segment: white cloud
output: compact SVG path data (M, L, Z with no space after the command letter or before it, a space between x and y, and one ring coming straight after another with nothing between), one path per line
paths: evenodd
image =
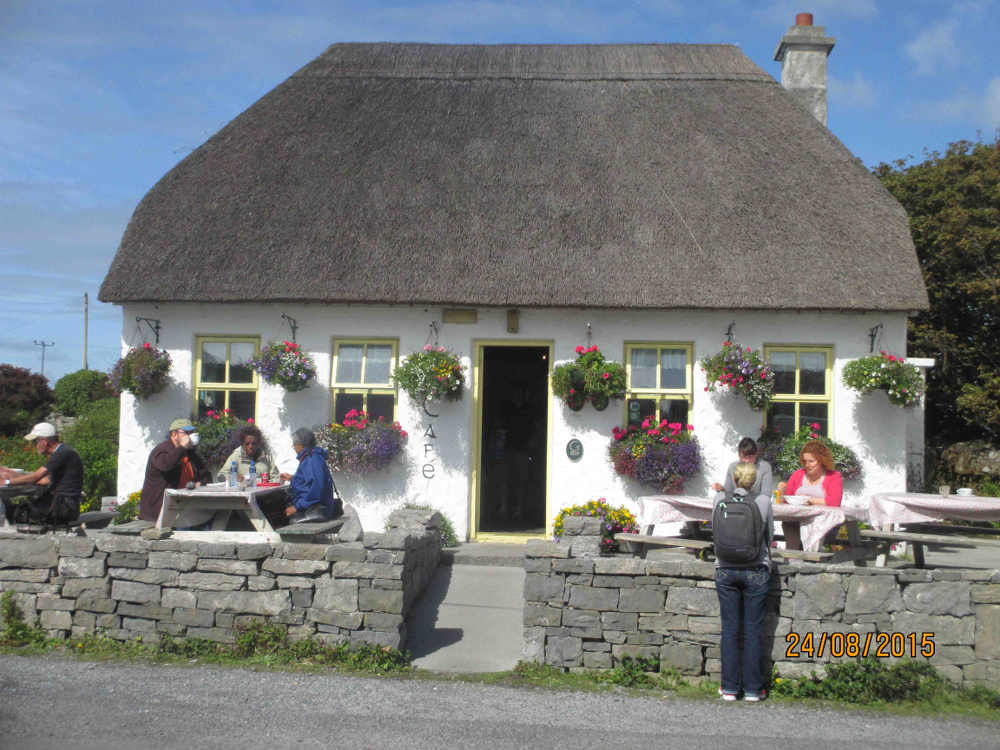
M953 20L943 21L926 28L914 39L904 46L905 52L916 63L916 71L921 74L932 74L938 72L941 67L951 69L956 68L960 60L960 51L956 41L957 21Z
M870 109L876 104L875 92L872 83L859 72L855 72L854 76L849 80L842 80L832 75L828 77L828 88L831 99L837 107L852 109Z
M963 90L948 98L939 100L925 100L917 102L913 108L912 115L919 119L933 121L967 121L977 127L989 130L1000 128L1000 77L994 77L987 84L983 92L979 93Z

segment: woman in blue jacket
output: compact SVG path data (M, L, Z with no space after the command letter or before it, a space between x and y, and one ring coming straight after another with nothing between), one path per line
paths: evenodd
M326 461L328 453L322 448L317 446L314 433L305 427L293 432L293 447L300 465L294 475L282 474L281 479L291 481L289 503L285 511L290 523L327 520L339 517L343 512L341 500L334 493L335 487Z

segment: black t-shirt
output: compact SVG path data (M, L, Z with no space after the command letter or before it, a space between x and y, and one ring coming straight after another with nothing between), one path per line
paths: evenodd
M82 492L83 474L83 465L80 457L73 449L61 443L50 457L45 467L51 477L51 492L55 495L79 496Z

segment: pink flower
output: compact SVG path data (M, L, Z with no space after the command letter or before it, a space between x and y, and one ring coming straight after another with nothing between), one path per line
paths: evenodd
M606 380L610 378L610 374L608 372L604 372L606 373L603 373L602 378Z
M580 354L584 353L584 348L582 345L578 345L575 349L576 353Z
M694 430L694 426L691 424L687 424L686 427L687 431L692 431Z
M252 424L254 423L254 419L252 418L248 418L247 421L248 424Z
M818 430L822 427L821 426L818 422L814 422L809 426L814 430Z
M440 352L444 352L445 350L445 348L444 347L439 345L437 348L437 351Z
M896 357L892 355L889 355L888 359L890 362L894 362L896 361Z
M206 413L207 416L213 416L215 412L213 411L215 410L208 410Z
M423 347L424 351L431 351L433 347L429 344L427 344Z
M220 415L216 414L214 414L213 417L215 420L219 420L221 419Z
M726 342L723 342L723 347L729 347L731 344L732 343L728 341L724 341Z
M150 350L151 346L149 342L144 342L144 348L148 350L149 348Z

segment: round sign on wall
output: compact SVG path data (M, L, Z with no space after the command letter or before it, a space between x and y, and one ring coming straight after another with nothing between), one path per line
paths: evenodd
M566 444L566 453L570 460L575 461L579 460L583 454L583 447L582 443L579 439L573 438Z

